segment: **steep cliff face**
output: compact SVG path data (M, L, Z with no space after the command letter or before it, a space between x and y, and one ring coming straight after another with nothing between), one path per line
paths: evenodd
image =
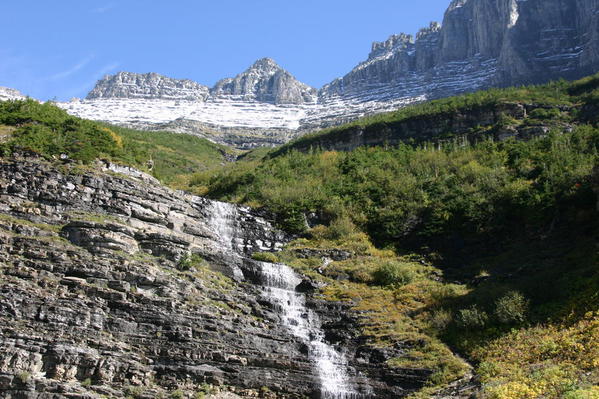
M453 0L446 12L442 26L433 23L430 27L418 33L415 40L409 35L395 35L383 43L375 43L368 60L354 68L350 73L326 86L320 92L321 99L325 101L337 97L359 100L373 96L408 97L423 95L427 98L437 98L488 87L541 82L560 77L569 78L581 77L594 72L599 66L597 55L598 16L599 4L596 0L578 1L554 0Z
M211 94L216 98L232 96L237 96L245 100L253 100L276 104L293 104L312 103L316 101L316 90L300 82L269 58L264 58L257 61L248 69L234 78L227 78L220 81L211 89Z
M86 99L115 98L142 99L160 99L177 100L204 101L209 95L209 88L199 84L190 80L181 80L169 78L155 73L140 74L127 72L120 72L114 75L109 75L100 80L88 95Z
M321 375L311 350L306 344L316 329L303 339L294 333L287 316L280 311L288 302L272 302L261 282L268 279L278 288L279 280L272 277L280 267L252 260L245 254L279 248L287 237L250 209L203 199L161 187L153 178L131 169L100 164L93 170L84 171L64 165L58 168L38 159L26 158L0 161L0 346L0 398L98 398L104 396L156 397L180 389L189 396L210 386L214 389L242 395L256 396L261 387L268 387L268 397L297 397L320 393ZM332 337L344 360L351 392L384 398L402 396L423 385L432 371L425 369L390 369L385 362L404 353L402 348L380 349L365 345L355 327L359 316L347 310L347 305L301 297L299 293L287 292L288 297L304 303L305 311L322 320L321 339Z

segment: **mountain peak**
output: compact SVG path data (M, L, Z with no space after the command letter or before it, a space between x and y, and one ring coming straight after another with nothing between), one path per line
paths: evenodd
M251 68L260 67L266 67L273 68L282 69L273 59L268 57L264 57L255 61Z
M187 79L173 79L153 72L143 74L128 72L119 72L113 75L106 75L103 79L99 80L93 90L88 94L87 99L108 98L130 98L153 99L189 100L196 101L203 101L209 96L209 91L208 87Z
M317 90L299 81L288 72L277 64L272 58L261 58L253 63L250 67L243 72L239 74L234 78L227 78L218 82L211 91L211 94L216 97L239 97L245 100L253 100L277 104L293 104L312 103L316 101Z

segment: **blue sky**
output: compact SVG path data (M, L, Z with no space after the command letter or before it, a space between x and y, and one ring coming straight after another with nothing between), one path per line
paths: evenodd
M441 21L449 0L222 0L104 0L100 1L78 0L28 0L10 1L0 1L0 13L3 17L0 26L0 86L13 87L34 98L67 100L73 97L84 97L101 76L119 71L156 72L175 78L188 78L211 87L219 79L239 74L260 57L271 57L300 80L317 88L346 73L358 63L366 58L372 41L382 41L392 34L404 32L413 34L433 20Z

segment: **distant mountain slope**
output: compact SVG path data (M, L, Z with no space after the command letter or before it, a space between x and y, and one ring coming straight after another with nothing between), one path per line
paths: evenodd
M367 59L344 76L326 85L318 91L299 81L269 58L260 59L237 77L222 79L211 89L189 80L175 80L155 74L142 75L124 72L102 79L86 99L60 105L71 113L83 117L147 129L168 129L195 134L241 148L281 144L303 133L348 122L364 116L393 110L414 103L494 87L546 82L558 78L574 79L599 71L599 0L454 0L449 5L442 24L434 23L418 32L416 37L403 33L392 36L384 42L375 42Z
M406 34L393 35L387 41L373 44L369 57L346 75L323 87L320 92L321 101L337 97L357 100L376 97L393 98L423 95L430 99L444 97L488 87L521 84L540 83L557 78L578 78L595 72L599 66L599 2L595 0L453 0L446 12L442 25L431 23L430 27L420 30L415 38Z
M0 87L0 101L5 100L7 100L24 99L25 97L22 93L17 90L10 88L4 87Z

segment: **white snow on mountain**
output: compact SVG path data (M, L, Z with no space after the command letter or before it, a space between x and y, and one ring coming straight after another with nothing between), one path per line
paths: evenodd
M18 90L10 88L0 86L0 101L9 100L19 100L27 98L21 93Z

